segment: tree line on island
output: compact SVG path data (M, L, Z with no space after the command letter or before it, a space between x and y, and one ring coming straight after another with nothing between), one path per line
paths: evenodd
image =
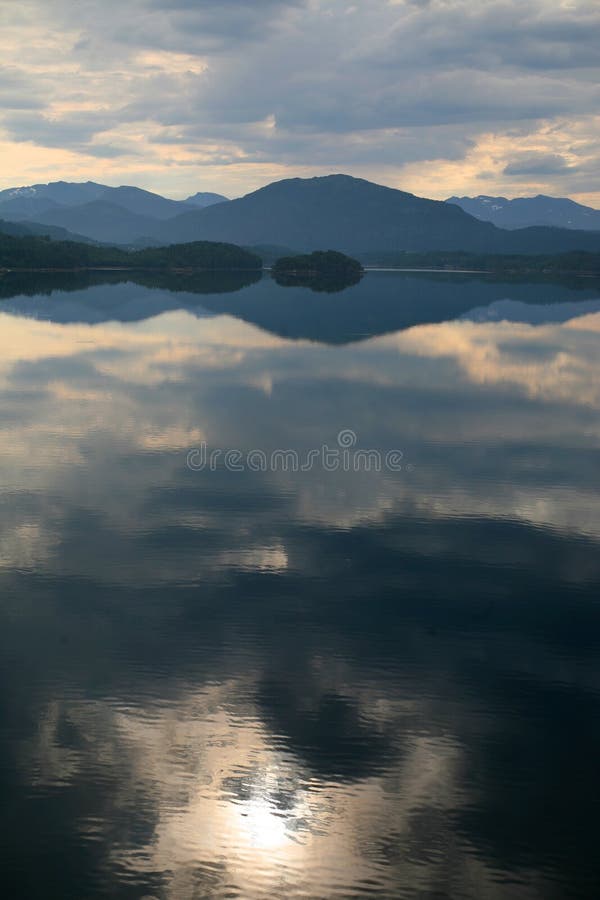
M261 257L237 245L218 242L202 241L141 249L132 251L115 247L66 241L56 241L40 236L27 236L19 237L0 233L0 268L21 270L103 268L180 269L194 268L214 270L219 269L241 269L254 270L261 269L263 264Z
M203 241L134 250L127 250L114 247L65 241L55 241L43 236L6 234L0 232L0 269L13 270L125 269L170 270L240 270L257 271L263 268L263 258L249 250L232 244ZM363 270L360 262L335 251L317 251L311 254L282 257L275 262L272 273L280 283L307 284L317 290L336 290L360 280Z
M278 284L285 286L306 286L316 291L331 292L336 292L357 283L361 280L364 270L359 261L340 252L329 250L327 251L315 251L309 254L291 255L282 257L275 262L271 270L273 276Z

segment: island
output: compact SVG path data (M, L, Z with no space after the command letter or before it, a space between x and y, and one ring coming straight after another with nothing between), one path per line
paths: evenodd
M340 252L329 250L325 251L316 251L309 254L282 257L276 261L272 268L274 276L298 276L302 278L312 277L330 277L335 278L360 276L363 272L363 267L359 261Z
M334 293L358 283L361 279L364 271L360 262L340 252L328 250L329 251L316 251L309 254L282 257L275 262L271 270L273 277L278 284L285 287L307 287L313 291Z

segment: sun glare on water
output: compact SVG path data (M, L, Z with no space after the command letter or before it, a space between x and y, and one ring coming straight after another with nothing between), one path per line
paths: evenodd
M286 827L285 819L274 811L267 798L258 797L253 799L236 810L237 820L237 826L241 835L253 848L268 850L284 849L292 842Z

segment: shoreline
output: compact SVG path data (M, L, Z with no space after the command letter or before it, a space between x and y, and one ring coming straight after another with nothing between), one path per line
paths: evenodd
M13 274L33 274L40 273L51 274L60 273L64 274L86 272L147 272L181 274L191 274L215 272L257 272L264 271L264 268L215 268L193 267L163 267L141 266L78 266L72 267L0 268L0 275Z
M178 267L126 266L87 266L65 267L38 267L8 268L0 267L0 277L12 274L62 274L91 272L151 272L164 274L183 275L206 273L252 272L271 273L273 266L266 265L260 268L224 268ZM371 266L365 265L363 269L363 275L372 272L390 272L413 273L486 275L507 276L563 277L600 278L600 272L583 272L575 270L543 271L532 269L479 269L432 267ZM300 277L300 272L288 273Z

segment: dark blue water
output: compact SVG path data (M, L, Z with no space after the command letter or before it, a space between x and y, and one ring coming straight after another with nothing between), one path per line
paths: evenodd
M598 491L600 428L600 290L591 283L505 283L473 277L369 273L359 285L331 295L241 276L120 281L121 277L0 278L0 679L0 847L4 893L10 898L147 900L389 898L547 900L599 897L600 729L600 505Z

